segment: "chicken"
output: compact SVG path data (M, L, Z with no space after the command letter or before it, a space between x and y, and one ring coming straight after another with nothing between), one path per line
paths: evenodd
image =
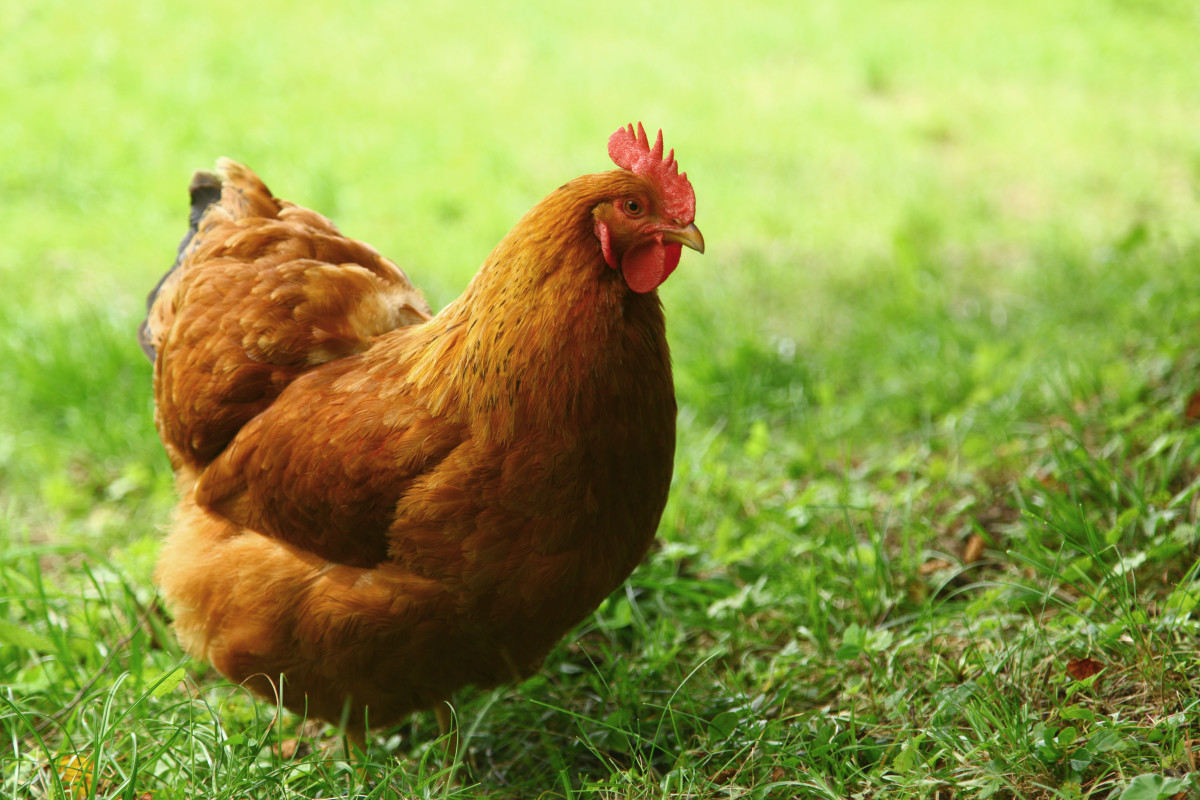
M659 286L677 267L682 245L704 252L691 184L640 125L618 129L609 139L609 155L620 169L573 179L536 204L496 246L461 296L435 316L402 270L364 243L346 238L322 215L275 198L250 170L227 159L193 178L191 225L175 264L151 294L139 341L154 364L155 422L176 475L180 498L155 577L183 648L227 677L296 711L358 731L393 724L415 710L434 708L444 723L446 703L460 686L487 688L532 675L550 649L632 573L653 540L667 497L674 455L676 405Z

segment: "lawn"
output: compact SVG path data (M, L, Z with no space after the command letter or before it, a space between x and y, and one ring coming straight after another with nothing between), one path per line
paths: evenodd
M336 12L285 2L179 4L15 0L0 9L0 706L0 796L65 798L506 797L581 798L1200 798L1200 238L1200 5L1180 0L971 3L868 0L680 4L676 8L346 1ZM694 185L707 254L690 254L663 288L680 406L675 481L656 547L642 567L522 685L457 696L463 763L449 766L431 714L376 737L363 768L346 760L333 730L312 730L183 656L156 601L151 569L175 493L152 423L151 369L134 340L144 301L185 231L189 174L226 154L254 167L280 196L318 209L401 264L438 308L456 297L494 243L537 200L572 176L609 168L604 142L617 125L640 119L662 129Z

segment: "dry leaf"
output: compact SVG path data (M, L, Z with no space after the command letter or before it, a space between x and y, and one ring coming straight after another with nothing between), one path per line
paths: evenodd
M1068 663L1066 668L1071 677L1077 680L1084 680L1100 672L1104 669L1104 665L1100 662L1089 657L1071 659Z
M725 785L732 781L738 775L739 769L734 767L728 767L714 774L710 779L711 782L716 784Z
M969 564L977 562L983 557L985 546L985 539L978 533L972 533L969 537L964 547L962 558L964 563Z
M1045 470L1039 470L1034 479L1044 488L1050 491L1062 491L1065 487L1063 483L1051 473Z
M1184 413L1184 417L1189 420L1194 421L1200 418L1200 392L1195 392L1188 400Z
M952 567L950 563L944 560L935 558L925 562L917 569L920 575L928 575L941 570L948 569Z
M91 795L93 776L93 766L90 758L73 755L59 757L54 763L42 769L53 769L57 775L67 797L74 798L85 798ZM52 777L46 780L53 781Z
M292 759L296 753L299 743L297 739L293 738L285 740L274 746L275 753L282 758L288 760Z

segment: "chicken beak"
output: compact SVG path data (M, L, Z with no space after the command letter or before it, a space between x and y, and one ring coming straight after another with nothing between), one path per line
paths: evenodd
M667 229L662 232L663 241L675 242L686 246L702 254L705 250L704 238L697 226L693 222L684 228L673 229Z

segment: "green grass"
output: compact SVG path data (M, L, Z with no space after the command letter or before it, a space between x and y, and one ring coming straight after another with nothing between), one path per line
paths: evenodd
M1200 388L1200 65L1194 54L1200 9L1184 0L986 4L938 2L691 3L686 9L349 2L333 13L285 3L177 5L16 1L0 9L0 728L0 797L752 797L1197 797L1200 723L1200 432L1194 400ZM687 258L664 288L681 410L676 479L655 553L524 685L459 695L455 709L467 738L455 783L430 714L377 738L361 775L328 732L313 732L180 654L149 577L174 490L153 426L149 368L133 340L143 301L183 233L189 172L227 154L251 164L281 196L316 207L402 264L439 307L456 295L503 231L537 199L575 174L608 168L603 141L617 125L637 118L662 128L695 186L708 255Z

